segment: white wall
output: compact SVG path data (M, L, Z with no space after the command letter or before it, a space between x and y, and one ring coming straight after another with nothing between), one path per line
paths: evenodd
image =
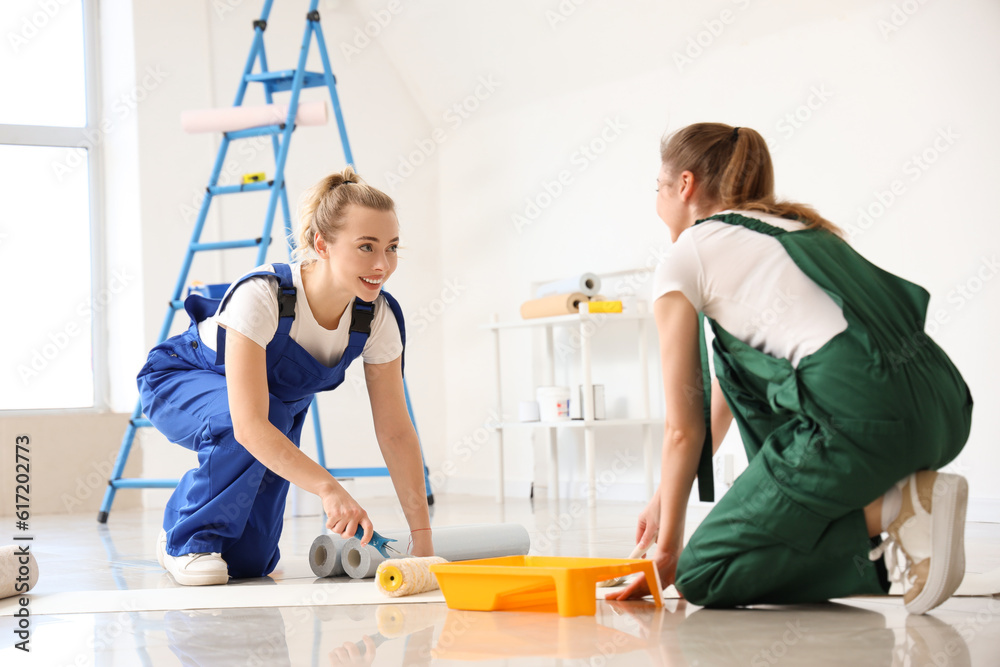
M447 456L458 468L448 482L454 490L493 492L493 447L468 448L494 402L490 333L477 328L497 311L503 319L516 319L519 302L530 297L530 283L589 270L599 272L638 266L670 240L653 207L660 134L696 121L719 121L756 128L772 140L779 194L812 203L842 226L857 228L853 244L872 261L926 287L932 294L930 311L945 322L928 328L964 373L978 404L969 445L953 467L968 476L974 497L1000 498L993 479L1000 468L1000 454L993 445L1000 418L991 408L1000 398L995 380L1000 364L995 344L1000 280L992 280L1000 238L992 210L1000 135L997 124L1000 96L992 81L1000 56L994 45L1000 28L1000 6L984 0L945 3L840 3L836 12L803 3L711 2L677 11L677 2L655 9L621 4L587 3L553 29L557 36L510 56L533 67L505 83L507 96L523 103L476 115L441 150L441 210L443 274L470 286L444 317ZM538 377L529 336L504 348L507 408L530 396ZM508 487L521 490L529 479L545 480L528 437L507 439ZM581 79L549 65L569 61L566 48L594 70L600 83L519 99L517 86L539 91L546 80ZM519 230L511 220L563 170L569 170L572 181L530 225ZM607 470L618 452L639 455L637 436L626 431L598 440L598 471ZM561 474L578 494L583 471L580 445L568 438L562 451ZM579 146L597 138L607 123L618 120L622 131L593 162L575 158ZM594 381L607 384L609 401L629 384L618 363L596 367ZM633 466L606 495L641 494L642 466ZM900 193L879 215L877 198L896 181ZM858 222L858 209L873 206L875 223ZM691 43L702 40L701 54L692 46L689 62L675 60ZM922 171L912 160L926 150L932 163ZM977 294L966 300L955 290L965 284ZM656 43L660 58L649 59L649 45ZM532 26L545 17L520 17ZM621 344L631 349L631 339L621 335Z
M406 365L425 450L442 490L492 494L496 477L494 449L484 430L495 402L490 333L479 327L494 313L513 320L532 283L586 270L611 271L647 265L670 242L652 207L660 135L691 122L713 120L754 127L771 139L780 194L815 204L830 218L856 230L853 243L875 263L925 286L932 293L931 314L945 321L932 333L964 373L978 404L969 445L954 467L969 477L974 497L1000 498L991 477L1000 469L1000 455L991 443L1000 418L986 408L997 402L998 353L994 345L1000 289L987 264L1000 245L988 198L997 169L999 95L991 77L997 70L1000 8L988 0L873 2L850 0L836 5L718 0L709 3L513 2L500 6L433 0L403 3L391 22L355 54L344 49L387 3L377 0L325 1L320 8L358 166L372 182L389 190L398 202L405 246L400 271L389 287L406 308L412 334ZM182 109L231 105L259 2L135 4L135 77L153 67L169 73L137 108L137 171L142 227L144 347L155 339L217 143L215 137L182 135L177 118ZM322 402L331 460L347 465L378 462L362 394L347 387ZM343 161L333 126L297 130L287 176L292 196ZM607 386L609 403L624 412L620 397L635 395L630 332L608 328L598 335L594 380ZM537 336L521 332L504 339L506 405L511 408L540 381ZM303 2L278 2L266 32L271 69L291 67L301 39ZM507 439L507 489L522 495L532 480L546 480L541 445L522 435ZM205 238L257 234L264 200L225 200L210 219ZM179 450L146 433L146 476L173 476L189 465ZM230 280L253 262L243 251L197 264L193 278ZM565 170L570 183L529 225L517 228L511 219ZM608 469L616 455L638 456L638 434L625 430L600 439L598 471ZM576 495L584 474L580 443L568 437L561 450L561 476ZM641 465L631 465L604 496L641 497ZM898 196L866 229L859 229L858 208L876 207L896 180ZM239 162L234 174L271 168L260 156ZM934 163L916 172L911 157L927 150ZM579 149L592 141L601 152L590 160ZM117 370L112 381L128 387L133 378ZM349 424L345 433L333 443L333 424ZM655 346L650 338L653 385L657 376ZM977 290L972 299L960 297L959 285ZM453 104L471 110L457 123ZM575 371L571 365L557 380L571 380ZM276 241L271 258L283 257ZM731 437L726 451L739 451Z
M147 350L154 344L193 226L218 145L214 135L188 135L181 132L179 118L182 110L232 105L253 32L250 22L259 16L260 2L207 3L190 0L166 4L138 2L134 8L134 69L139 80L148 69L160 73L158 83L137 107L138 158L133 173L137 174L142 229L143 345L141 355L112 378L114 383L132 390L130 401L122 409L131 410L135 396L134 377ZM338 45L362 22L349 3L322 3L322 22L358 171L377 187L387 188L396 199L404 248L398 272L387 288L402 302L411 322L417 316L406 305L430 302L440 291L437 234L437 175L434 167L425 166L391 189L382 176L411 137L429 132L427 123L375 43L347 62ZM329 465L381 465L360 368L354 368L346 387L320 402ZM443 405L427 398L444 393L440 368L440 323L431 322L410 335L406 369L425 440L441 440L443 433ZM293 135L286 175L293 213L300 193L321 177L346 165L334 122L327 126L300 128ZM214 200L202 241L260 236L267 195L250 194ZM305 3L279 2L272 11L264 37L270 70L294 68L305 26ZM194 457L147 428L141 432L145 477L172 477L194 465ZM189 279L226 283L254 266L254 251L236 250L197 257ZM270 144L250 141L232 146L224 172L237 179L244 173L263 171L274 175ZM279 210L269 262L287 259ZM148 504L163 504L168 491L144 491ZM330 99L324 88L305 91L302 99ZM318 53L314 46L307 67L313 71L322 71ZM264 103L262 92L247 93L246 104ZM188 324L183 311L175 318L174 333ZM302 448L313 451L311 429L307 429ZM132 322L133 336L140 333Z

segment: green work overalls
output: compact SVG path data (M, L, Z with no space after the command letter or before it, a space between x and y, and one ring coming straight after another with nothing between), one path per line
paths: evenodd
M730 213L709 218L775 237L798 267L839 305L849 326L814 353L801 359L797 367L749 346L712 321L716 375L741 434L750 464L690 538L678 562L676 586L691 603L719 607L760 603L788 604L820 601L857 594L878 595L887 592L867 554L871 547L862 510L897 482L917 470L942 468L960 452L970 432L972 399L964 380L947 356L923 331L929 294L922 288L873 266L833 233L815 228L791 232L742 215Z

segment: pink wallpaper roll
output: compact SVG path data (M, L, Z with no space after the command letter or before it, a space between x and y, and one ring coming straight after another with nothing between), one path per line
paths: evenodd
M280 104L262 106L239 106L211 109L185 111L181 113L181 126L186 133L225 132L281 123L285 121L289 106ZM322 101L300 103L295 121L297 126L313 126L326 124L328 119L326 102Z

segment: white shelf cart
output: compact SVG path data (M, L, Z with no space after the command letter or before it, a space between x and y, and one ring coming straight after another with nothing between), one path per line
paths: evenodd
M583 429L586 463L588 507L596 505L596 431L602 428L636 426L641 427L644 456L646 494L651 498L653 491L653 452L652 427L663 423L663 419L650 416L650 403L647 337L647 326L652 318L644 301L636 299L630 303L636 305L631 312L615 313L591 313L584 308L577 314L503 322L494 313L491 323L483 326L493 331L496 370L497 414L503 415L502 394L501 332L506 330L543 327L545 340L545 368L542 385L553 385L555 376L555 357L554 328L559 327L578 327L580 336L581 384L583 388L583 419L551 422L497 422L490 424L497 436L498 476L497 501L503 503L504 491L504 433L506 429L545 429L547 433L549 466L548 492L550 497L558 498L558 433L560 429ZM591 364L591 339L595 330L606 325L621 326L631 322L637 326L638 358L641 391L639 416L635 418L595 420L594 415Z

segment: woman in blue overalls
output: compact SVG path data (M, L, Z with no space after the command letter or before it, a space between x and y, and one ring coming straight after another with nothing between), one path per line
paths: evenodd
M167 505L157 552L161 563L181 585L221 584L232 578L261 577L273 571L279 559L278 543L289 482L320 497L330 531L350 538L361 525L366 543L374 529L364 509L329 473L297 448L306 412L315 393L340 386L350 363L362 356L377 438L410 528L414 555L434 555L420 449L406 406L402 378L404 327L399 305L382 287L397 267L398 223L391 198L365 183L349 168L322 179L303 199L297 257L312 256L308 261L264 266L234 282L215 312L216 302L189 296L185 306L193 322L187 331L154 347L138 378L144 411L154 426L169 439L198 453L198 467L184 474Z
M661 144L662 167L657 182L657 211L668 227L674 244L655 276L654 311L660 338L666 402L666 419L660 488L639 519L637 542L647 547L655 538L660 584L673 584L690 602L713 607L811 602L852 595L880 595L888 591L889 569L904 577L904 604L910 613L924 613L950 597L964 575L963 537L968 483L960 476L937 472L960 452L970 432L972 399L964 380L946 355L923 331L929 293L868 263L841 238L839 230L810 207L775 200L772 163L764 139L754 130L704 122L677 131ZM683 546L685 508L696 474L703 500L712 500L712 453L735 418L750 464ZM717 382L710 382L699 313L711 324ZM646 583L639 580L618 596L623 599L645 592Z

